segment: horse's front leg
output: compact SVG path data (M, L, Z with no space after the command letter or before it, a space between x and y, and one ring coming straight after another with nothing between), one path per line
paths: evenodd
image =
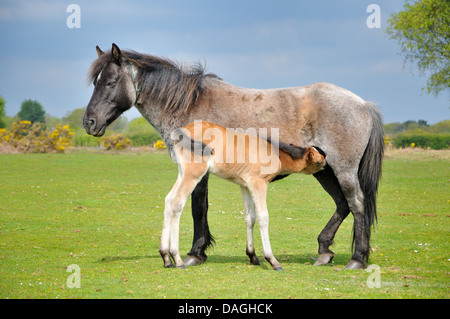
M192 200L191 201L192 213L194 228L193 240L192 247L183 263L187 266L194 266L199 265L206 261L207 257L205 251L214 243L214 239L210 232L207 219L208 205L208 183L209 173L206 173L197 185L191 195Z

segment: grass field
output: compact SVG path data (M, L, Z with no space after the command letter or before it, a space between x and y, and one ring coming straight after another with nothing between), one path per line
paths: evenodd
M75 151L69 154L0 154L0 298L340 298L449 298L450 278L449 151L411 151L390 151L384 162L378 202L378 224L372 234L370 263L380 266L381 288L368 288L367 279L372 274L364 270L351 271L341 270L350 258L352 217L348 217L337 234L333 248L336 254L332 266L312 267L317 253L317 237L334 211L334 203L312 176L296 175L270 185L268 200L271 240L274 253L283 266L285 272L274 272L266 261L260 266L251 266L245 253L245 224L239 187L214 177L210 178L209 217L211 231L216 239L216 245L210 252L206 264L185 270L164 268L158 250L163 217L164 198L176 179L176 166L165 153L134 152L110 154L97 152ZM183 255L190 249L193 232L189 201L181 218L180 247ZM81 288L71 288L66 281L74 273L67 272L67 267L74 264L79 266ZM261 241L256 227L255 243L258 256L262 259Z

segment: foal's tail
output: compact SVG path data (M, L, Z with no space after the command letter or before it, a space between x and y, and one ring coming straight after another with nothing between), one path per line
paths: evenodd
M382 170L382 160L384 152L384 130L382 122L382 116L375 105L366 102L367 110L371 116L373 124L368 143L359 165L358 176L359 181L364 197L364 203L365 227L367 238L370 239L371 227L377 219L376 198L379 182Z
M202 156L206 156L214 154L214 150L202 142L191 138L190 134L188 129L184 128L178 128L172 132L171 137L175 142L177 144L179 144L184 148L189 150L195 154Z

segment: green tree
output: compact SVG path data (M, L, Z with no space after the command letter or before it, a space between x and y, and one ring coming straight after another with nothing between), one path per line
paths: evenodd
M61 119L57 117L53 116L52 116L49 114L45 114L45 125L48 129L52 130L55 129L58 124L64 125L68 123L62 123ZM72 126L71 129L72 131Z
M83 127L83 117L85 112L85 108L78 108L70 112L68 112L66 116L62 118L62 122L65 124L69 124L70 128L73 130L84 130Z
M1 95L0 96L0 128L5 128L6 126L6 124L4 120L5 114L4 107L5 109L5 101Z
M403 11L398 12L391 15L388 21L389 26L386 31L390 36L390 38L398 41L406 61L412 62L416 61L419 71L423 73L426 71L432 72L427 82L427 92L436 95L443 91L450 90L450 0L426 0L410 1L406 0Z
M32 123L38 122L45 123L45 112L42 106L38 101L29 99L27 100L26 100L22 103L20 112L18 114L20 120L27 120L31 122Z

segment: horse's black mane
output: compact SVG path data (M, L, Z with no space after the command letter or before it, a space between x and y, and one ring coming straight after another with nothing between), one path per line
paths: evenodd
M150 98L156 103L162 106L166 115L172 115L178 111L185 111L195 102L201 92L204 88L204 78L216 78L221 79L217 75L205 72L205 67L199 63L187 66L169 59L147 54L143 54L133 51L121 51L122 56L125 63L130 63L136 66L138 70L136 77L136 84L140 91L140 99L144 100ZM92 64L89 74L89 79L93 84L107 64L114 61L111 52L106 52Z

